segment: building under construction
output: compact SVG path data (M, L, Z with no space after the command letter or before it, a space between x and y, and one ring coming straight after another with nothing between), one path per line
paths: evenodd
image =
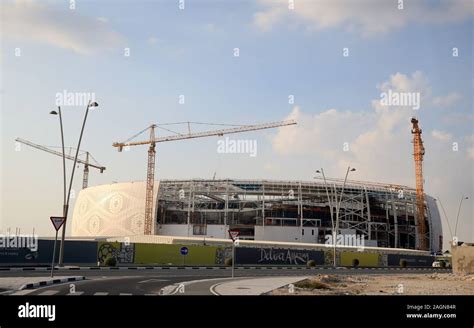
M412 117L413 151L415 163L416 189L404 186L352 181L344 182L334 179L325 179L314 182L253 180L201 180L178 180L158 181L154 179L156 143L230 134L295 125L293 120L192 133L188 121L188 132L162 137L155 137L155 123L123 142L113 144L119 151L128 146L149 145L146 182L114 184L84 189L79 195L74 212L72 232L73 236L99 236L114 237L140 235L153 235L226 239L230 231L238 232L241 239L249 240L300 243L326 244L330 235L332 244L340 236L353 236L362 241L364 246L438 251L442 249L442 226L435 199L424 194L422 163L425 152L418 120ZM140 141L130 141L145 132L149 132L149 139Z
M228 238L228 230L239 230L241 239L264 241L325 244L326 236L332 234L336 221L337 207L339 203L337 235L361 235L366 246L413 249L418 249L420 241L416 190L405 186L363 182L348 180L343 189L343 181L334 179L317 180L313 182L256 180L196 180L168 180L155 182L153 214L153 231L155 235L189 237ZM109 237L143 235L145 212L145 182L130 182L91 187L80 192L75 208L72 223L72 235L77 237L94 236L105 236ZM425 238L431 251L440 251L442 246L442 230L439 212L434 198L425 194L424 205Z

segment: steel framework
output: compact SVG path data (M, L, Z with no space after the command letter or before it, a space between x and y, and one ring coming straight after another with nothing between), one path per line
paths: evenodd
M232 229L240 229L242 239L254 239L255 227L277 226L286 227L313 227L318 229L317 242L324 242L324 236L332 233L329 204L325 186L323 182L248 180L204 180L161 180L157 198L156 217L158 225L175 224L187 225L187 235L205 235L207 225L223 225L225 230ZM409 187L355 182L347 181L341 200L339 231L349 232L364 236L365 240L380 247L397 247L414 249L416 245L416 191ZM336 179L326 179L331 200L341 193L342 183ZM330 202L335 207L335 201Z

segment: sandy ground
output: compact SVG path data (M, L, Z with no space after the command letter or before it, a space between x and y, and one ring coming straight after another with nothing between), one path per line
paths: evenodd
M404 295L474 295L474 275L469 275L461 276L450 273L435 273L431 274L406 274L398 275L394 274L378 275L318 275L291 285L280 288L271 292L272 295L395 295L399 294Z

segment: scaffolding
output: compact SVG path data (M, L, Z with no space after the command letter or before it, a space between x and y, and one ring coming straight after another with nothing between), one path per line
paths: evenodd
M336 196L341 198L341 206L339 216L339 232L350 232L363 236L366 241L371 241L373 245L384 247L414 249L416 245L416 193L414 189L398 185L386 185L374 183L364 183L357 181L348 181L341 196L343 182L337 179L327 179L327 186L321 181L306 182L302 181L248 180L225 179L215 180L195 179L191 180L161 180L159 186L156 214L157 227L169 225L186 225L187 237L207 235L207 226L222 226L222 230L238 229L242 239L255 240L255 230L270 227L298 227L304 235L303 229L308 228L316 230L315 242L324 243L325 235L332 234L331 205L335 214Z

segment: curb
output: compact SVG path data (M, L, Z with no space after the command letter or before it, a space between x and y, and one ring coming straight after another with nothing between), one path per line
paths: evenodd
M235 295L233 294L221 294L217 292L216 288L222 285L229 284L227 283L232 283L232 281L228 282L229 281L223 281L213 285L210 287L210 291L213 295L217 296L230 295ZM259 294L257 295L267 295L273 291L275 290L303 280L308 279L309 276L299 276L297 281L284 284L280 286ZM243 277L245 278L240 278L236 281L255 280L263 280L268 278L254 277L246 277L248 278ZM237 287L237 289L242 289L238 287ZM291 277L286 277L289 278L293 278Z
M314 267L298 266L291 266L287 267L283 266L236 266L235 270L316 270L325 270L329 269L346 270L404 270L408 271L413 270L448 271L452 270L449 268L416 267L409 267L405 268L397 267L346 267L318 266ZM202 267L198 266L188 267L177 266L157 267L150 266L116 267L99 267L96 266L92 267L70 267L60 268L56 267L54 271L63 271L70 270L68 271L89 270L230 270L231 267L218 266ZM5 271L49 271L52 269L45 267L35 267L13 268L0 268L0 272Z
M79 276L75 277L70 277L59 279L54 279L42 281L34 283L25 284L20 287L19 290L30 289L38 287L48 286L50 285L64 283L68 282L85 280L86 278L83 276Z
M170 295L174 295L178 293L178 290L181 285L185 286L197 283L212 281L221 280L232 280L237 278L233 278L229 277L227 278L218 278L202 279L198 280L186 281L179 283L175 283L171 285L168 285L164 287L160 290L160 295L168 296ZM244 278L242 279L249 278L250 277L243 277ZM236 279L241 279L242 277L240 277Z

